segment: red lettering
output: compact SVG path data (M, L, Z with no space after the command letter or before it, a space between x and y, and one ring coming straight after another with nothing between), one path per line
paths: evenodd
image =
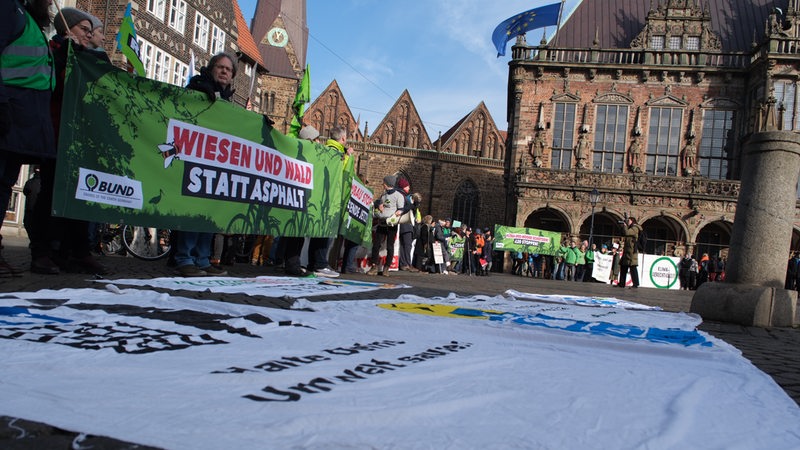
M243 167L250 168L251 160L252 146L240 144L241 146L241 152L240 165Z
M237 165L242 165L240 159L240 153L241 143L237 141L232 143L230 150L231 156L230 154L231 163Z
M202 134L196 131L192 131L175 126L173 128L173 136L174 142L173 144L179 153L190 155L197 149L197 156L200 156L198 141L198 136L201 137L200 141L202 142Z
M217 161L221 163L226 163L229 159L229 148L232 142L228 139L224 138L219 141L218 148L219 152L217 156Z
M216 136L208 135L206 139L204 150L203 158L210 161L214 161L216 152L218 139Z

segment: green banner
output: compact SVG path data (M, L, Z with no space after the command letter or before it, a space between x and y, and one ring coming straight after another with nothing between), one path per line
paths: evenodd
M544 255L555 255L560 247L561 233L531 228L512 227L499 225L495 225L495 240L494 249L500 251L523 252Z
M286 236L331 237L337 235L342 215L342 161L339 153L322 145L286 136L264 123L262 116L225 101L208 102L206 94L130 75L90 55L79 52L70 59L63 104L53 214L92 221L197 231Z
M463 258L464 248L465 239L456 233L452 233L448 244L450 249L451 256L451 260L459 261Z
M372 246L372 211L374 196L373 191L365 186L355 173L353 156L345 159L342 191L343 195L342 218L339 234L352 242L359 242L369 250Z

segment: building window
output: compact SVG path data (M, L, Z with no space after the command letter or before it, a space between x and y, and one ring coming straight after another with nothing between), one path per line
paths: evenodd
M244 72L247 77L252 77L253 75L253 70L254 66L250 64L245 64Z
M574 144L575 124L576 111L577 105L573 103L555 103L555 108L553 132L553 140L551 158L551 169L556 170L569 170L571 167L572 156Z
M731 137L731 131L733 126L734 112L723 110L706 110L703 114L702 137L699 150L699 170L701 175L713 179L726 179L730 178L729 169L731 165L734 141Z
M147 11L155 16L160 20L164 21L165 5L166 0L147 0Z
M654 50L661 50L664 48L664 44L665 36L651 36L651 38L650 47Z
M696 36L690 36L686 38L686 49L689 50L699 50L700 48L700 38Z
M652 175L666 175L673 176L677 175L680 140L680 134L682 118L682 110L678 108L672 108L652 107L650 111L650 120L648 138L646 172Z
M207 50L208 46L209 28L209 20L204 16L198 12L196 13L195 26L193 40L194 44L198 46L204 50Z
M777 109L776 113L780 112L783 108L783 130L796 130L800 129L800 118L798 114L796 97L797 93L796 85L791 82L776 81L774 84L774 94L777 101L776 107Z
M226 36L223 30L213 24L212 31L211 49L210 53L213 55L224 52L225 48Z
M147 78L159 81L172 83L173 79L172 75L173 69L172 63L173 57L163 50L140 38L137 38L140 46L141 57Z
M592 170L599 172L614 173L622 173L624 164L627 123L629 106L625 105L598 105L596 113L595 135Z
M456 190L454 199L453 208L452 219L460 221L471 227L481 226L486 224L478 224L476 221L479 216L478 212L479 198L479 192L477 187L471 180L465 180L459 184Z
M188 81L188 65L181 62L176 59L174 62L171 84L178 86L186 86Z
M676 50L681 49L681 44L682 40L681 36L670 36L669 41L669 48L673 50Z
M187 7L185 0L171 0L171 5L168 24L169 26L177 31L181 34L183 34L185 29L186 9Z

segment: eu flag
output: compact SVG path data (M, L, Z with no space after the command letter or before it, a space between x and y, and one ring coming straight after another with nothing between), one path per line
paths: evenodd
M495 29L492 35L492 40L498 52L498 56L504 56L507 42L519 35L535 29L558 24L562 2L560 2L536 8L530 10L516 15L499 24Z

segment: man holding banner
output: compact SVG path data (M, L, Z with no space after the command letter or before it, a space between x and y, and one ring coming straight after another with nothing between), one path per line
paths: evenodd
M227 271L212 265L210 259L213 233L203 232L183 231L178 236L176 247L175 260L179 274L186 277L213 276L227 276ZM236 64L232 57L224 53L220 53L211 58L207 67L202 68L199 75L192 77L186 89L198 90L205 93L212 102L219 98L228 102L233 95L232 82L236 74Z

